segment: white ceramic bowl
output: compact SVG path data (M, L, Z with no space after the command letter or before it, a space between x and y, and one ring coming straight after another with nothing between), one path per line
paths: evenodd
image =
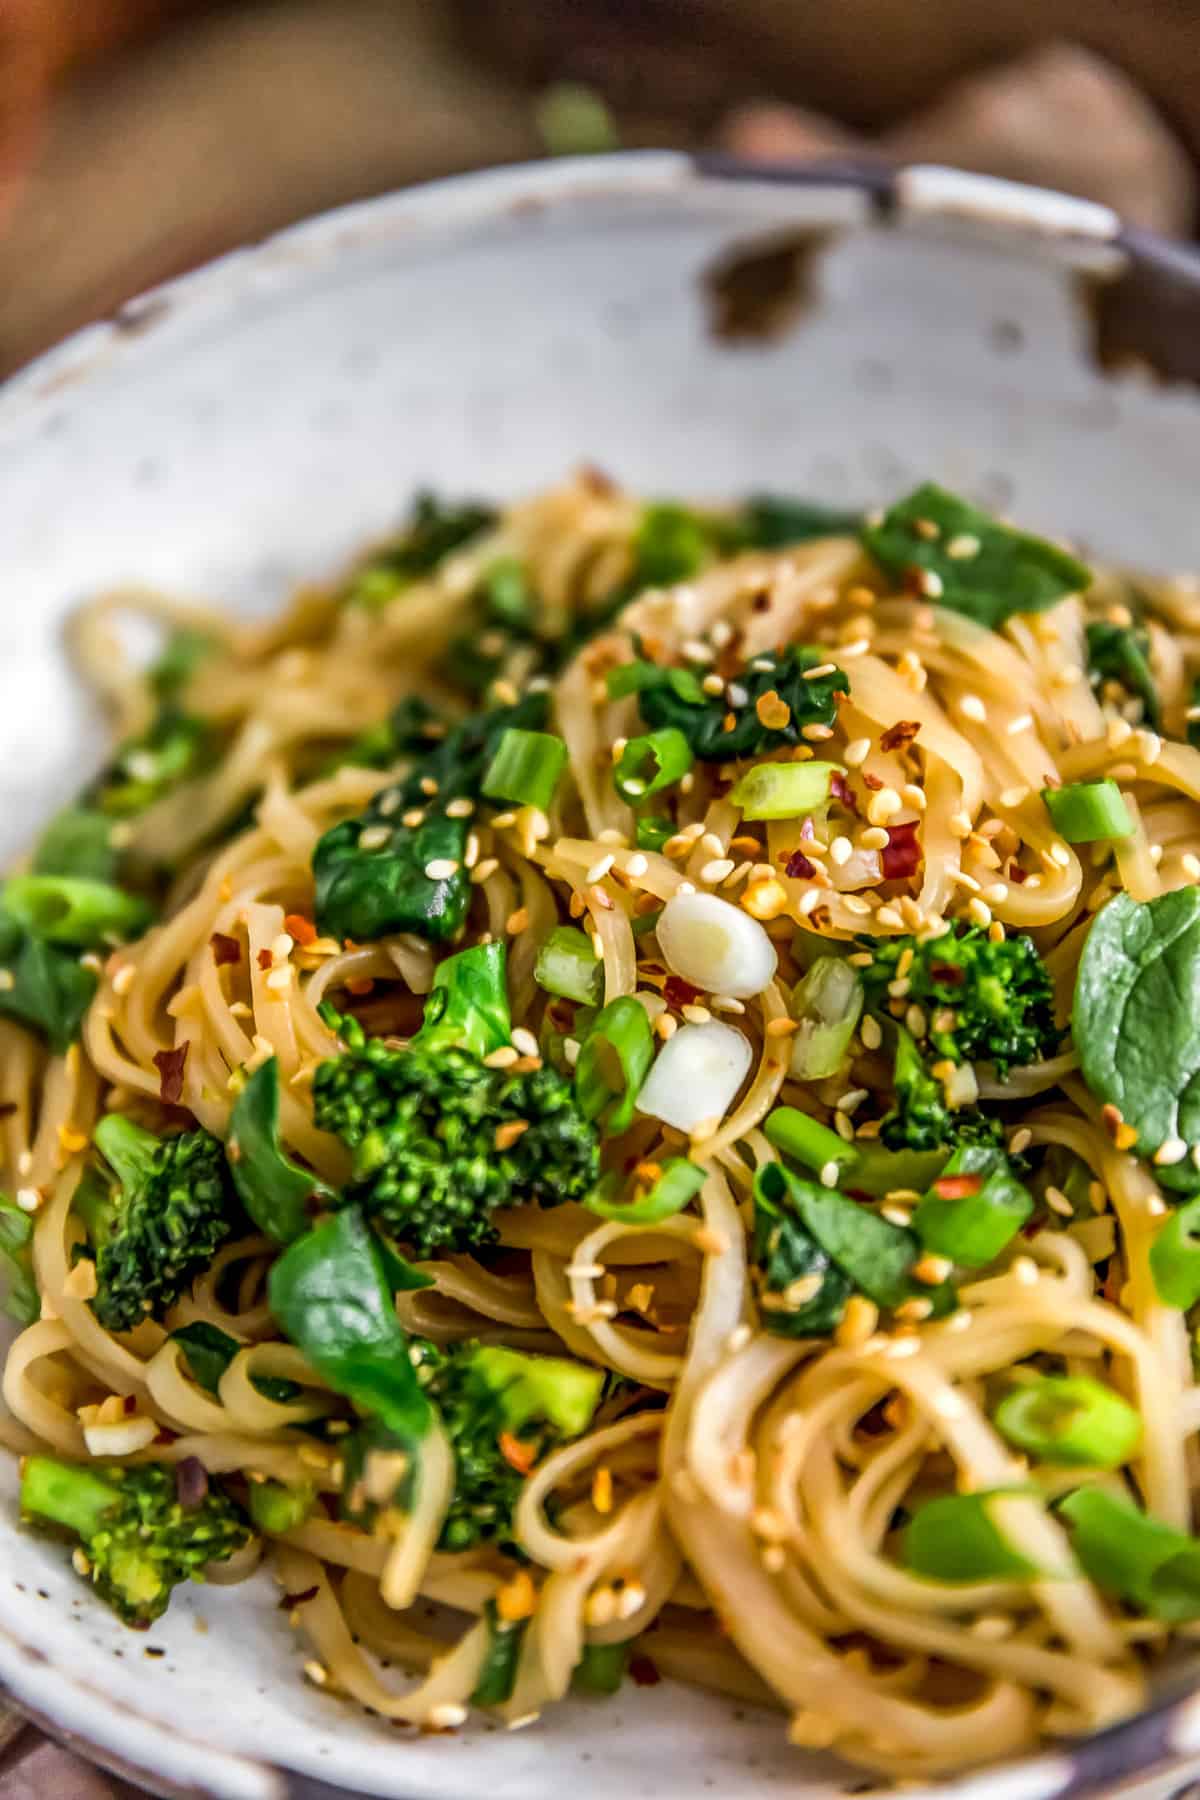
M1140 321L1197 331L1200 288L1187 256L1125 231L1103 208L944 171L828 170L775 180L659 154L486 173L352 208L300 227L144 298L45 357L0 392L0 719L0 850L10 854L94 766L102 731L60 656L61 622L81 596L127 578L261 608L392 522L417 484L510 496L555 479L585 458L648 493L716 496L764 486L833 501L883 499L925 474L1115 556L1159 568L1200 567L1200 408L1188 390L1104 378L1091 363L1079 273L1123 277ZM576 1800L683 1800L709 1791L732 1800L778 1791L823 1797L855 1787L854 1775L786 1748L781 1721L679 1689L626 1689L610 1703L570 1704L520 1734L481 1728L416 1742L303 1684L299 1653L268 1581L183 1595L148 1639L128 1633L91 1599L61 1551L17 1531L9 1469L0 1474L0 1682L53 1728L159 1789L246 1800L330 1794L324 1784L397 1800L516 1800L569 1787ZM1036 1800L1179 1753L1193 1728L1177 1700L1092 1744L970 1779L958 1791ZM774 337L714 330L713 268L722 263L723 315L797 313Z

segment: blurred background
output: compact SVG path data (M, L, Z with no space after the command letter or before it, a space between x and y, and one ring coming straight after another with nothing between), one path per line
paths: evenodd
M1182 236L1194 232L1200 135L1200 0L842 0L814 6L791 0L0 0L0 374L151 283L314 210L435 175L555 153L653 145L718 146L770 160L866 148L882 157L931 158L1062 187L1112 203L1133 219Z

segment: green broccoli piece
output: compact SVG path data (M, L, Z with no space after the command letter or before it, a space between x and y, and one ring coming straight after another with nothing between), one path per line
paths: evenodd
M392 1049L348 1026L346 1053L318 1066L313 1087L316 1123L341 1138L354 1153L352 1180L339 1197L342 1205L361 1205L369 1220L425 1257L440 1249L471 1250L496 1241L490 1214L498 1207L535 1201L546 1206L585 1195L599 1176L598 1136L577 1105L570 1082L550 1067L521 1072L486 1067L481 1059L510 1040L503 945L489 944L458 953L440 964L423 1025L405 1049Z
M412 931L439 942L452 938L465 922L472 892L465 856L470 819L449 814L451 801L480 798L480 786L500 739L507 728L538 729L544 722L548 705L546 694L535 691L513 706L498 707L445 730L401 781L378 792L362 814L336 824L319 839L313 854L317 918L322 932L366 942L399 931ZM430 876L431 865L443 871Z
M605 1372L568 1359L528 1355L500 1346L467 1341L442 1349L423 1339L413 1339L409 1349L423 1390L437 1407L456 1460L454 1496L437 1547L456 1552L484 1542L508 1544L513 1514L529 1471L552 1447L585 1431L601 1398ZM346 1441L345 1511L358 1522L369 1524L379 1503L405 1506L416 1465L378 1421L370 1421ZM393 1456L391 1490L388 1463L370 1464L373 1457Z
M249 1541L250 1530L238 1507L219 1490L208 1488L197 1504L189 1506L180 1499L175 1471L160 1464L99 1470L42 1456L30 1456L22 1464L20 1494L22 1518L38 1527L55 1527L76 1537L90 1576L103 1600L131 1627L144 1629L165 1612L173 1587L186 1580L204 1581L207 1564L228 1559Z
M1055 1026L1051 980L1031 938L1019 936L992 943L983 927L972 926L949 931L933 940L904 937L868 941L874 960L862 972L868 1006L880 1009L887 1006L888 984L897 979L898 965L906 958L906 1007L916 1003L927 1015L926 1041L939 1060L992 1062L1002 1079L1011 1066L1034 1063L1055 1054L1062 1034Z
M831 725L837 716L837 695L850 689L844 671L831 665L825 650L793 646L781 652L769 651L753 659L716 697L706 693L693 669L666 667L641 661L615 669L609 679L610 692L637 691L641 719L652 729L672 727L682 732L697 759L720 762L766 755L776 749L803 744L803 729L809 725ZM764 726L756 708L758 701L773 691L788 708L787 723L778 727ZM807 672L824 666L829 672L808 678Z
M963 1143L999 1144L1003 1135L1001 1125L974 1107L951 1108L946 1101L942 1083L931 1074L911 1034L903 1027L895 1026L896 1043L893 1078L895 1104L882 1123L880 1138L889 1149L921 1152L954 1147Z
M97 1125L93 1140L118 1178L115 1185L104 1180L98 1168L89 1171L76 1194L75 1209L85 1225L95 1259L98 1291L92 1303L97 1318L108 1331L129 1331L149 1314L160 1318L211 1260L234 1228L237 1210L222 1144L203 1129L161 1139L119 1114L109 1114Z

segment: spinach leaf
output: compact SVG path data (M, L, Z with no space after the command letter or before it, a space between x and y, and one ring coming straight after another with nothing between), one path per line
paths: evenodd
M883 1308L893 1309L909 1300L920 1297L931 1301L934 1317L954 1309L954 1290L947 1282L933 1287L912 1280L911 1271L923 1252L917 1233L896 1225L834 1189L821 1187L777 1163L761 1166L755 1181L755 1208L764 1200L799 1220L825 1255L859 1289Z
M449 815L447 808L454 800L479 797L480 785L501 737L508 728L537 729L544 723L548 706L546 694L536 691L511 706L498 707L455 725L421 757L403 780L380 791L362 814L333 826L318 842L313 855L317 920L323 931L365 942L398 931L412 931L437 942L452 938L465 922L472 889L464 861L469 820Z
M1200 979L1200 890L1189 886L1141 903L1122 893L1107 904L1094 921L1081 956L1073 1003L1073 1033L1085 1082L1098 1099L1117 1108L1123 1120L1137 1132L1136 1152L1150 1158L1169 1140L1181 1140L1188 1152L1177 1162L1156 1167L1156 1178L1165 1186L1184 1193L1200 1192L1200 1173L1192 1154L1200 1139Z
M431 1412L409 1355L409 1340L396 1315L388 1266L380 1244L356 1206L337 1212L290 1245L272 1266L268 1282L269 1304L287 1339L297 1346L333 1388L409 1444L419 1440L428 1430Z
M96 991L97 976L82 965L71 951L48 943L24 930L12 916L0 908L0 975L7 973L8 980L0 986L0 1015L10 1017L42 1034L53 1052L61 1055L76 1040L83 1017Z
M63 809L53 818L39 840L32 862L33 872L38 875L80 877L111 883L117 877L120 857L112 842L113 820L97 810L81 804Z
M484 1613L489 1635L488 1647L476 1687L471 1696L472 1705L495 1706L503 1704L511 1698L515 1682L518 1663L527 1621L512 1623L500 1620L494 1599L485 1603Z
M369 607L382 606L413 582L432 573L444 558L487 530L495 521L495 510L475 500L449 505L427 490L416 495L408 524L399 538L372 555L351 576L344 597L348 602Z
M182 1346L189 1370L196 1383L214 1396L218 1395L221 1378L237 1353L245 1346L219 1328L206 1321L197 1321L171 1332L170 1339ZM302 1392L300 1385L287 1379L267 1376L252 1377L253 1386L266 1398L277 1403L287 1403L299 1397Z
M1105 681L1115 681L1131 695L1142 698L1144 721L1156 732L1162 729L1161 705L1149 662L1149 635L1142 627L1123 626L1103 621L1094 621L1086 626L1088 666L1093 686L1099 687Z
M1040 611L1089 586L1092 574L1084 564L1049 542L1012 529L931 482L888 510L881 521L864 527L862 542L889 576L911 582L916 572L925 572L920 592L994 630L1014 613Z
M278 1243L289 1243L309 1228L314 1201L332 1197L328 1188L315 1174L290 1162L280 1147L278 1124L279 1102L279 1075L277 1059L272 1056L251 1075L235 1102L231 1115L226 1151L234 1186L251 1220Z
M0 1282L3 1286L3 1298L0 1302L0 1311L17 1324L26 1326L36 1321L41 1313L41 1301L32 1267L31 1250L33 1218L5 1196L0 1196Z
M696 758L711 761L729 761L803 743L803 728L810 724L831 725L836 717L838 692L849 692L849 682L843 670L831 666L825 650L793 646L781 653L767 652L755 658L728 684L724 695L706 695L691 671L663 668L646 663L630 665L642 719L652 728L674 727L683 734ZM773 692L788 710L785 724L775 726L764 724L757 711L758 702ZM807 680L805 672L821 667L830 672Z
M832 1261L800 1219L787 1206L772 1199L760 1185L755 1194L753 1255L762 1276L761 1302L765 1329L776 1335L799 1337L830 1335L840 1322L854 1285ZM793 1302L789 1293L800 1280L816 1288L810 1298Z
M736 527L736 547L772 549L788 547L830 536L856 535L862 530L863 518L861 513L785 496L763 494L749 496L739 516Z

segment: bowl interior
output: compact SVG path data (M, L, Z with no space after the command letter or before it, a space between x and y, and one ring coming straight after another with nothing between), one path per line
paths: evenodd
M0 395L0 668L8 751L0 772L0 850L10 856L96 763L104 731L61 657L62 621L82 596L128 580L254 609L279 604L295 580L321 572L393 522L417 485L512 497L590 461L646 493L723 496L763 487L833 501L876 502L929 475L1030 523L1155 570L1200 565L1200 523L1189 480L1200 450L1200 409L1190 394L1104 379L1090 363L1074 277L1053 247L929 228L872 225L858 195L699 179L682 158L653 156L475 177L323 219L163 291L51 355ZM630 1688L608 1705L571 1703L528 1733L472 1728L452 1738L412 1741L302 1684L299 1653L269 1581L187 1595L147 1640L131 1635L93 1604L61 1553L16 1532L6 1467L0 1511L0 1677L51 1718L168 1779L231 1795L273 1793L263 1762L372 1794L440 1799L485 1791L506 1800L567 1777L580 1800L612 1795L671 1797L846 1790L856 1778L787 1750L781 1722L699 1694ZM714 328L714 266L771 237L787 328L736 338Z

